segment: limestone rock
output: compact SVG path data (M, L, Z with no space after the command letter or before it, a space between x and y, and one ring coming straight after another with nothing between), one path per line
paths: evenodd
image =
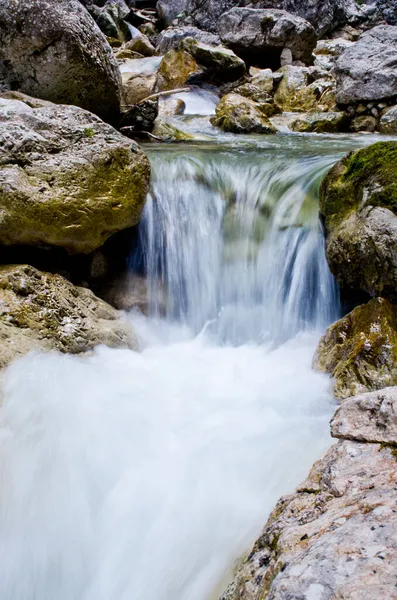
M331 71L334 67L336 61L343 52L354 45L354 42L343 38L335 38L333 39L319 40L314 51L315 58L314 65L326 70Z
M191 54L201 66L205 67L206 71L206 79L212 79L221 82L234 81L239 79L244 76L246 69L244 61L240 58L231 50L220 45L216 46L207 45L190 38L186 38L182 43L181 48Z
M396 59L397 27L383 25L385 26L378 26L363 34L354 45L343 52L335 64L336 88L336 98L338 103L345 105L357 103L364 101L381 100L391 98L397 95L397 64Z
M303 113L295 115L289 126L292 131L303 133L334 133L343 132L348 130L348 118L345 112L311 112L309 113Z
M262 133L269 134L274 133L277 131L266 116L266 108L262 110L261 104L237 94L231 93L223 97L217 106L215 116L211 118L211 123L215 126L227 132L240 133Z
M294 59L308 63L312 63L312 53L316 45L317 37L313 28L308 22L301 18L281 10L265 10L250 8L233 8L222 16L219 22L219 34L223 43L230 47L240 56L252 64L269 67L280 66L280 54L284 48L289 48Z
M18 90L36 97L59 103L72 104L93 112L106 120L116 120L120 109L121 84L119 71L110 46L90 15L77 0L25 0L19 3L12 0L2 0L0 7L0 82L10 89Z
M283 76L274 96L274 101L281 110L295 112L318 111L323 112L329 110L335 110L335 96L334 83L333 79L315 68L311 67L301 67L292 65L288 65L281 68L278 72Z
M195 136L191 134L187 133L181 129L175 124L170 122L164 118L157 118L154 124L153 133L156 137L160 138L164 141L171 142L186 142L195 140Z
M170 116L183 114L186 107L185 102L181 99L174 96L164 97L159 98L158 109L158 117L166 117Z
M184 39L191 38L203 44L216 46L220 44L220 40L218 35L208 32L206 32L196 27L190 26L184 27L171 27L164 30L159 34L157 41L157 49L160 54L164 54L172 49L179 49Z
M120 68L122 79L123 99L124 105L134 105L155 92L158 71L163 57L147 57L145 58L126 60L121 63Z
M146 35L142 34L137 28L130 26L129 30L131 38L125 43L124 48L140 54L143 56L149 57L155 55L156 51L154 47Z
M366 442L388 444L397 446L397 387L389 387L379 391L366 393L347 399L336 412L331 422L331 430L333 437L361 442Z
M337 600L370 600L396 597L397 543L397 517L396 504L397 464L394 448L374 444L341 441L329 449L324 457L313 466L308 478L294 494L280 499L255 545L220 600Z
M323 181L320 192L320 211L325 223L327 258L331 269L342 288L362 291L372 296L382 296L397 301L397 176L396 172L397 150L397 142L381 142L351 153L333 167Z
M391 108L385 109L381 116L380 121L380 132L385 134L389 134L393 135L397 134L397 106L392 106Z
M158 91L165 91L184 87L191 76L198 73L198 66L196 61L191 55L191 54L182 50L171 50L165 54L161 62L158 73L156 86Z
M116 310L98 298L89 290L75 286L61 276L41 272L28 265L0 266L0 367L4 367L13 360L32 350L57 350L68 353L79 353L87 351L99 344L105 344L111 347L136 348L137 344L135 337L128 323L121 320Z
M334 395L338 398L346 398L353 395L379 389L397 384L397 319L396 306L384 298L376 298L366 304L358 306L349 314L330 326L320 341L314 361L314 367L331 375L334 381Z
M137 224L144 205L150 174L149 162L139 146L90 113L77 107L60 105L28 99L21 95L18 100L2 96L0 102L0 245L37 245L62 247L72 253L89 253L103 244L113 233Z

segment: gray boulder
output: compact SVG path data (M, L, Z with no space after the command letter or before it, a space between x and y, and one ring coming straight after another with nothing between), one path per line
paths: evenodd
M397 27L384 25L378 26L363 34L353 46L344 51L338 59L335 66L336 88L336 99L339 104L345 105L368 101L388 99L397 95Z
M0 244L7 246L23 245L61 247L72 253L90 253L101 245L114 233L138 223L144 204L150 176L149 162L140 147L94 115L75 106L58 105L24 96L18 93L9 93L0 97Z
M119 71L110 46L90 15L77 0L26 0L16 3L12 0L3 0L0 5L0 82L4 88L16 89L33 96L59 103L73 104L95 113L105 120L117 119L120 107L121 84Z
M312 63L312 54L317 42L317 37L314 29L310 23L301 18L281 10L244 8L234 8L222 16L219 22L219 34L223 42L248 62L259 66L276 68L280 66L280 55L284 48L290 49L293 59L308 63Z
M179 49L184 39L191 38L198 42L210 45L220 45L220 40L219 36L212 33L203 31L193 26L187 26L185 27L171 27L164 30L157 36L157 49L160 54L164 54L172 49Z

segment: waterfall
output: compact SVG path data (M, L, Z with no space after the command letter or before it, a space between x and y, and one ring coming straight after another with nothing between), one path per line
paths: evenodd
M330 443L328 422L334 408L327 376L311 371L311 361L320 333L339 312L337 291L325 261L322 234L318 218L318 186L324 172L354 141L276 135L237 143L150 147L153 183L140 233L150 291L150 315L127 314L140 339L141 352L99 347L87 357L35 352L15 362L4 372L0 416L0 600L217 600L235 565L257 536L279 495L291 492Z
M228 149L191 149L189 153L175 148L165 155L162 150L152 152L153 183L141 228L150 285L151 313L159 316L164 302L163 292L159 298L158 290L165 288L167 295L167 319L183 322L197 333L209 322L209 329L219 341L234 344L253 342L280 342L308 329L324 330L328 324L337 318L339 311L338 292L325 260L323 237L318 216L318 191L322 177L336 159L332 156L295 156L288 151L258 153L257 149L232 152Z

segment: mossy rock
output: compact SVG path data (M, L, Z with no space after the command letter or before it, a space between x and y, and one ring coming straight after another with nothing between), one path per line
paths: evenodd
M237 94L231 93L223 97L217 106L215 116L211 118L211 123L215 126L227 132L238 133L253 133L274 134L277 130L270 122L266 114L267 107L262 107L261 104Z
M0 96L0 112L2 120L0 133L0 245L29 245L62 247L71 253L89 253L99 247L114 233L138 224L145 201L150 177L150 167L147 159L140 147L92 114L73 106L66 106L49 103L34 107L21 96L21 101ZM19 135L24 130L23 141Z
M361 393L381 389L385 387L397 385L397 306L386 299L376 298L365 304L359 306L346 316L329 327L319 344L314 361L314 367L331 375L334 380L334 396L343 399Z
M196 61L188 52L181 50L175 50L173 49L165 54L161 62L157 77L157 82L156 86L158 91L166 91L184 87L191 76L198 73L199 69Z
M198 63L207 69L207 75L212 76L220 82L234 81L239 79L245 75L246 69L244 61L240 58L231 50L222 46L213 46L202 43L192 38L187 37L182 41L181 48L192 55Z
M156 137L160 138L164 141L171 142L181 142L192 141L196 139L195 136L185 132L173 124L169 122L165 119L157 118L154 125L153 133Z
M303 133L335 133L347 131L349 122L348 116L343 112L312 112L310 113L304 113L297 115L295 119L291 122L290 127L293 131Z
M105 302L96 297L90 290L75 286L61 276L41 272L28 265L0 266L0 368L5 366L15 359L32 350L58 350L65 353L84 353L99 344L105 344L112 347L137 348L137 342L129 324L121 320L119 313Z
M373 296L383 296L397 301L397 168L397 142L380 142L366 148L350 153L333 167L323 181L320 192L320 211L325 224L327 257L332 272L336 275L341 286L350 289L363 291Z

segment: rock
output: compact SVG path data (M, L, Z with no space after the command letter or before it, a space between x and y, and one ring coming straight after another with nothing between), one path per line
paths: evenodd
M397 106L392 106L392 107L385 109L382 113L380 120L379 128L381 133L394 135L397 134Z
M223 595L221 600L370 600L396 597L397 539L396 489L397 481L397 464L394 448L373 444L340 441L329 450L324 457L313 466L308 478L294 494L281 498L269 518L262 534L239 569L233 581Z
M345 105L368 101L388 99L397 95L397 64L396 59L397 27L389 26L378 26L363 34L353 46L344 51L338 59L335 66L336 88L336 99L339 104Z
M301 60L305 63L312 63L312 53L316 45L317 37L313 27L303 19L281 10L265 10L250 8L234 8L222 15L219 24L219 34L223 42L249 63L258 66L274 68L280 67L280 56L283 49L288 47L291 51L294 60Z
M128 311L133 310L137 310L147 315L150 311L149 300L149 286L147 278L133 273L129 273L115 280L112 285L107 288L104 296L104 300L119 310L123 310ZM166 314L167 300L165 290L161 283L156 284L156 298L158 298L158 309L161 315Z
M317 369L330 374L334 380L334 395L338 398L346 398L356 394L370 391L397 384L397 319L396 306L384 298L376 298L368 303L357 307L350 313L329 327L325 334L320 341L313 364Z
M61 276L41 272L28 265L0 266L0 367L4 367L12 361L32 350L57 350L68 353L79 353L88 351L98 344L105 344L111 347L136 348L137 344L135 337L128 323L121 320L117 311L94 295L90 290L75 286Z
M130 8L124 0L108 0L104 2L91 3L87 8L101 30L107 37L118 39L122 42L131 38L130 29L131 25L126 21L130 15Z
M129 31L131 36L131 39L125 43L124 48L140 54L147 57L153 56L156 54L156 50L150 41L147 36L142 33L136 28L130 25Z
M397 142L380 142L366 148L350 153L333 167L323 180L320 192L320 211L325 224L327 258L331 269L342 288L364 292L372 296L382 296L397 301L397 256L396 252L397 236L397 176L396 172L397 156Z
M366 442L388 444L397 446L397 387L389 387L379 391L366 393L347 399L336 412L331 422L331 430L333 437L361 442Z
M263 107L263 103L270 103L272 110L272 115L275 111L273 98L270 94L259 87L254 85L251 83L247 83L233 89L233 93L249 98L256 102L260 102Z
M0 245L40 245L65 248L69 253L90 253L104 243L113 233L132 226L138 222L144 205L150 174L149 162L139 146L87 111L74 106L66 106L26 99L22 94L19 100L9 99L4 94L0 96Z
M143 132L152 132L154 122L158 115L158 99L153 99L151 100L141 101L129 110L123 113L121 120L121 132L126 135L130 135L136 132L142 133Z
M160 97L158 105L158 117L166 117L170 116L183 114L186 107L185 102L181 99L174 96L167 97Z
M120 108L121 86L119 70L111 48L91 17L77 0L26 0L17 3L13 0L3 0L0 6L0 82L10 89L18 90L36 97L59 103L72 104L93 112L108 121L117 120Z
M187 133L172 123L163 118L157 118L154 125L153 134L154 135L164 141L171 142L184 142L193 141L197 138L194 135Z
M376 131L377 125L377 119L374 117L366 115L362 115L355 118L351 123L350 129L354 132L361 132L363 131L368 132L372 132Z
M250 83L255 86L272 95L274 87L275 75L270 69L261 69L256 72L252 77Z
M318 67L329 71L333 69L336 61L343 52L354 45L354 42L343 38L335 38L328 40L319 40L314 51L315 58L314 65Z
M274 96L275 104L283 111L299 112L316 111L324 112L330 110L335 110L334 80L325 74L322 78L323 73L312 67L301 67L289 65L282 67L279 71L283 76Z
M345 112L313 112L311 113L307 113L297 114L295 119L291 121L290 128L293 131L303 133L335 133L347 131L348 129L349 120Z
M205 78L208 80L214 80L220 83L230 81L234 81L239 79L245 75L246 69L244 61L236 55L233 51L222 46L213 46L207 45L190 38L186 38L182 43L181 48L193 56L198 63L205 68L206 73Z
M124 62L120 65L120 69L122 77L123 93L123 100L125 105L134 105L155 92L158 71L163 57L153 57L147 58L128 60Z
M191 54L182 50L171 50L166 53L161 62L158 73L156 87L158 91L164 91L182 88L192 76L198 73L198 66L196 61L191 55Z
M159 35L157 41L157 49L160 54L164 54L172 49L179 49L184 39L191 38L203 44L216 46L220 44L220 40L219 36L209 32L202 31L202 30L192 26L187 26L185 27L174 27L163 30Z
M271 134L276 132L275 128L268 119L265 113L261 108L261 104L244 97L237 94L231 93L223 97L217 106L215 116L211 118L211 123L215 126L227 132L240 133L260 133Z

